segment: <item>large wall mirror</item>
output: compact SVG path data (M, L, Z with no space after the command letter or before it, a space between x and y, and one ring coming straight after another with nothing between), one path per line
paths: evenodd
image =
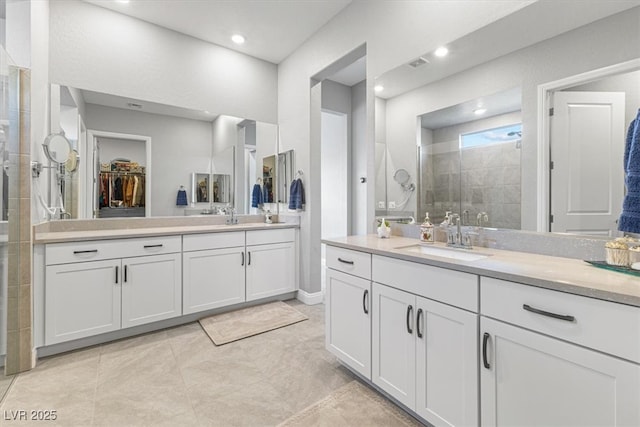
M200 215L220 213L227 207L234 207L239 214L258 213L251 209L251 189L257 178L262 178L263 159L277 155L277 125L241 118L172 106L52 84L52 123L59 123L60 128L80 155L80 165L76 172L64 174L65 190L62 198L66 213L63 218L86 218ZM182 189L188 197L178 202L178 194ZM267 206L273 213L278 211L274 200L274 206Z
M500 228L610 236L618 235L616 221L620 214L624 189L622 159L627 127L640 107L640 79L637 44L640 40L637 24L640 6L621 12L617 10L587 16L568 7L539 2L449 44L449 57L440 58L425 52L420 61L402 65L376 78L375 118L376 122L376 215L403 221L421 220L427 210L434 221L441 222L447 210L459 213L466 224ZM531 13L549 13L559 16L557 24L539 29ZM545 98L554 111L553 116L540 121L540 97ZM541 95L540 88L549 83L565 79L574 81ZM512 40L506 35L517 27L531 36L527 39ZM393 176L401 169L409 172L409 184L398 183ZM560 16L576 14L585 20L563 21ZM611 51L611 45L618 45L619 50ZM540 124L546 121L551 124L546 128ZM564 128L564 135L553 132ZM550 161L547 165L541 164L540 159Z

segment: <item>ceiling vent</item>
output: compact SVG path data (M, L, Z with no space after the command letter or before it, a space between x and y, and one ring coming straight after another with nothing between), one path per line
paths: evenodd
M418 58L407 64L413 68L417 68L429 63L429 61L423 57L418 57Z
M130 108L141 109L144 107L140 104L130 102L126 105Z

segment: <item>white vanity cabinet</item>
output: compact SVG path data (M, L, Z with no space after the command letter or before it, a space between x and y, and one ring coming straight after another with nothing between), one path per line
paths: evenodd
M482 281L481 340L481 409L483 426L541 425L584 426L640 426L640 316L638 308L484 277Z
M246 302L294 291L296 289L295 282L297 259L294 229L278 229L274 230L255 230L246 232Z
M207 310L292 292L296 289L296 237L294 229L276 229L272 230L255 230L186 235L183 238L183 310L185 314L201 312Z
M188 314L239 303L245 302L245 231L231 232L185 235L183 239L183 314Z
M478 347L477 334L478 278L474 275L373 255L372 268L373 289L372 348L372 382L429 422L435 425L478 425ZM433 300L436 295L439 301Z
M49 345L161 320L181 315L181 242L179 236L47 244L45 248L45 344Z
M326 251L325 306L326 314L325 343L327 349L347 365L367 379L371 379L371 255L360 252L331 246L327 246Z

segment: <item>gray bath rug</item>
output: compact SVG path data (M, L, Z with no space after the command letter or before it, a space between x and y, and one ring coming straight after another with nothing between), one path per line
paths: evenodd
M310 406L281 423L278 427L298 427L321 426L333 427L346 426L361 426L378 427L397 426L406 427L421 426L421 424L381 395L358 381L354 380L338 389L320 401Z
M246 308L234 311L207 317L199 320L199 322L204 330L216 345L220 345L239 340L248 337L293 324L309 318L285 303L280 301L270 303Z

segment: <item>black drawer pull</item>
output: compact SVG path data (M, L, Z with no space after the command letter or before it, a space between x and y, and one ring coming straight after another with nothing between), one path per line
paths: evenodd
M119 268L117 265L115 268L115 283L118 284L119 280Z
M424 312L421 308L417 310L416 325L416 330L418 338L423 338L423 333L420 328L420 325L421 317L423 317Z
M557 319L565 321L573 322L576 320L574 316L568 315L562 315L546 311L531 307L527 304L523 304L523 309L530 312Z
M127 280L127 275L128 269L126 264L124 267L124 281L126 284Z
M363 306L363 310L365 314L369 314L368 303L368 296L369 292L368 290L364 290L363 296L363 300L362 302Z
M485 332L483 336L482 354L483 360L483 364L486 369L490 369L490 365L487 359L487 347L488 341L490 337L490 334Z
M241 266L244 266L245 262L245 254L243 251L241 254L242 258L241 262Z
M342 263L350 265L354 265L354 261L345 260L341 258L338 258L338 261Z
M145 250L146 249L151 248L156 248L163 247L163 244L157 244L153 245L144 245Z
M78 250L72 252L75 254L94 253L96 253L99 251L97 249L92 249L94 250Z
M251 253L249 250L248 255L248 260L247 265L251 265Z
M410 321L412 317L413 308L410 304L407 308L406 321L407 332L410 334L414 333L413 332L413 330L411 326Z

